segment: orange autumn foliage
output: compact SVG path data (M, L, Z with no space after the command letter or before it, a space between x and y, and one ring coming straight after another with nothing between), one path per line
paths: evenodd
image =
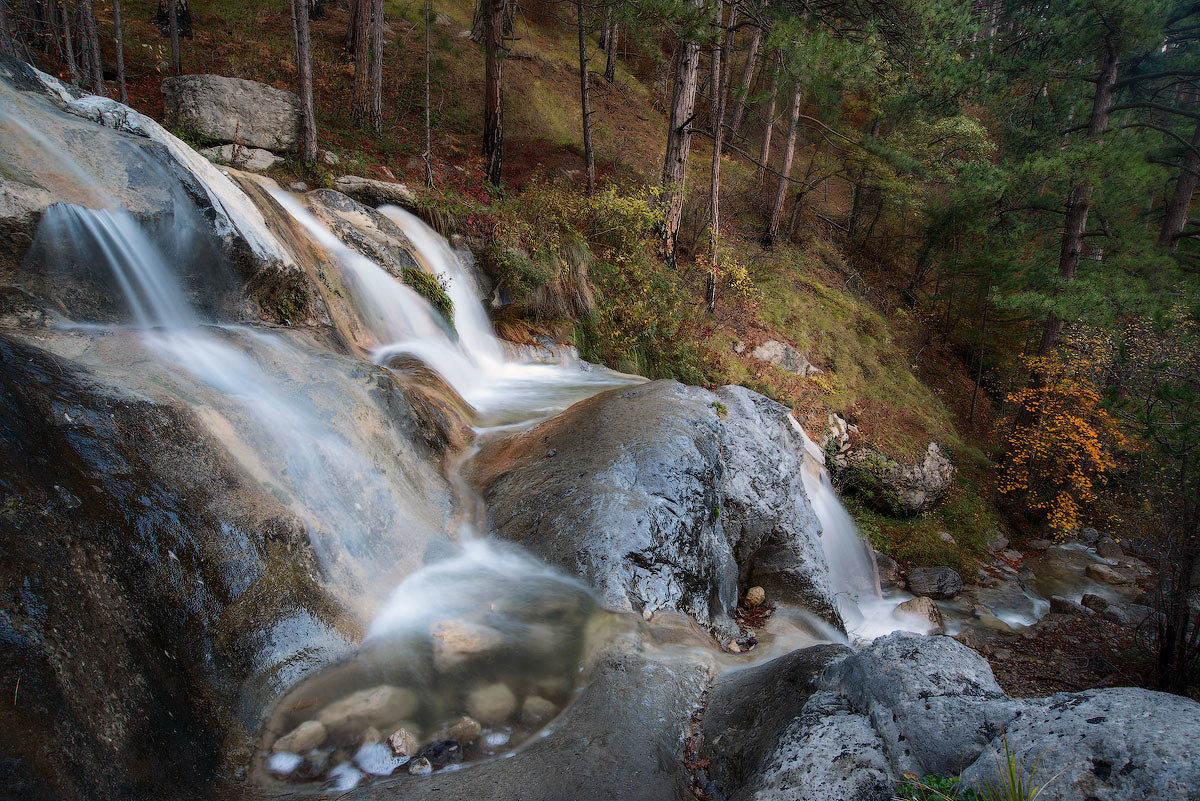
M1009 394L1006 400L1018 420L1025 409L1032 422L1013 428L998 473L998 492L1033 517L1044 517L1052 530L1061 536L1080 527L1084 508L1094 497L1098 481L1117 464L1113 453L1126 442L1116 420L1103 406L1099 387L1112 356L1113 341L1105 334L1085 334L1074 337L1065 347L1048 357L1027 359L1031 372L1043 380Z

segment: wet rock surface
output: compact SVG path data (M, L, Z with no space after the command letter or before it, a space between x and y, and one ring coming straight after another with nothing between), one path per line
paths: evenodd
M804 448L783 407L742 388L723 388L715 394L665 380L630 389L613 390L579 403L562 414L519 435L487 445L475 461L475 482L484 490L492 531L587 579L610 607L648 613L667 608L682 611L727 637L737 632L730 618L737 602L739 582L763 586L771 597L802 603L837 621L817 523L800 478Z
M871 449L853 450L838 459L843 466L841 478L847 488L858 494L869 504L886 513L898 516L911 516L927 510L935 504L952 484L955 472L953 464L935 443L931 442L921 460L908 464L902 463Z
M952 598L960 593L963 589L963 579L956 571L947 566L926 568L912 568L906 571L904 575L906 586L913 594L936 599L945 599Z

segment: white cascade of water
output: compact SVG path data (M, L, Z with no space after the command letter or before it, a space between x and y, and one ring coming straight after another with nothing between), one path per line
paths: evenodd
M242 327L206 328L200 325L163 254L129 213L58 204L46 210L39 234L63 239L81 259L86 257L109 270L148 349L174 370L220 393L200 415L224 418L231 424L216 427L215 433L234 430L224 438L232 453L253 463L252 475L270 464L272 483L286 488L287 504L305 521L317 556L346 599L369 609L382 582L392 582L402 554L443 534L441 520L417 486L409 484L398 470L382 470L370 461L365 444L332 429L308 399L263 365L298 363L303 355L276 336Z
M393 207L385 211L404 231L425 268L445 283L454 306L454 329L453 333L425 299L379 265L345 245L295 197L281 191L270 193L339 263L347 287L362 320L377 343L371 357L381 365L396 355L414 356L439 373L478 413L480 424L489 426L521 424L549 416L584 398L608 388L624 385L641 379L586 365L566 366L525 363L506 359L470 276L446 240L414 216Z
M806 493L822 528L821 540L829 569L830 582L849 635L853 641L869 641L898 629L927 633L930 626L916 618L897 619L892 613L898 605L913 596L903 593L884 595L880 590L878 574L868 545L836 493L824 462L824 454L793 417L792 426L802 436L805 447L805 462L802 477Z

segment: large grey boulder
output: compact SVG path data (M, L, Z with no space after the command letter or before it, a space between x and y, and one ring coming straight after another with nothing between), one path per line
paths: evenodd
M911 516L927 510L935 504L952 484L955 472L953 464L935 443L931 442L921 460L905 464L872 449L853 450L838 459L845 463L841 474L844 485L853 490L874 507L886 513L898 516Z
M1036 762L1038 784L1049 781L1039 798L1048 801L1074 801L1081 798L1102 801L1140 801L1144 799L1171 799L1175 801L1195 801L1200 798L1200 762L1196 751L1200 738L1200 703L1180 696L1134 688L1111 688L1061 694L1029 702L1005 728L1007 744L1028 772ZM985 782L998 785L997 755L1003 763L1004 743L998 736L961 777L968 787Z
M683 611L724 637L731 633L740 580L766 587L769 597L803 604L840 624L829 584L819 525L802 485L803 441L783 407L742 388L723 388L715 394L666 380L600 394L521 434L487 445L474 461L475 481L484 491L492 531L504 538L519 542L547 560L587 579L610 607L648 613L661 609Z
M168 125L190 129L205 139L218 142L239 144L279 152L297 152L300 140L300 104L296 94L246 79L204 74L168 77L162 83L166 121Z
M947 566L924 568L911 568L903 573L907 588L915 595L938 599L949 599L959 594L963 589L963 581L958 572Z
M753 352L753 357L772 364L784 370L803 377L819 374L823 371L811 364L804 355L791 345L777 340L768 340L757 347Z
M1023 703L1009 698L996 682L987 661L977 653L947 636L926 637L899 631L875 641L871 646L828 668L818 681L821 687L844 695L856 712L868 716L882 740L889 762L898 775L903 773L955 775L976 760L979 755L1016 715Z
M827 691L811 695L799 716L784 733L772 759L761 772L751 794L739 796L756 801L892 801L898 779L887 759L884 744L867 716L854 711L845 696Z

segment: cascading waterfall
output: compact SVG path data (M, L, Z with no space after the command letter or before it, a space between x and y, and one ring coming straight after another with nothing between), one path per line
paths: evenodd
M478 421L482 426L522 425L551 415L588 396L638 379L599 368L532 364L506 359L470 276L447 241L415 216L393 206L380 210L398 224L411 241L424 268L445 284L454 306L454 329L449 327L427 301L379 265L345 245L294 197L276 189L271 196L337 259L356 308L375 341L372 357L380 365L399 355L415 357L438 372L478 413Z

